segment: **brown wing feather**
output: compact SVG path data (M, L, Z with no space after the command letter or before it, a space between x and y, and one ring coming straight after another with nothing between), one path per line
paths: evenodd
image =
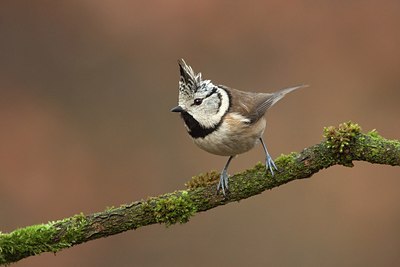
M258 121L262 117L263 117L267 110L286 95L286 94L295 90L307 86L304 85L283 89L273 93L260 93L246 92L238 90L224 86L220 86L229 92L231 96L231 107L230 112L236 112L244 116L249 119L251 123Z

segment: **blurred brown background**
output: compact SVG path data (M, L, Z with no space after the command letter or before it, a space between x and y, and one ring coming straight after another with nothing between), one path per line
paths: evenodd
M386 138L400 138L399 112L400 86L400 1L321 1L143 1L83 1L1 1L0 9L0 231L7 232L19 227L60 219L80 212L89 213L178 189L193 175L213 169L220 170L227 159L206 153L192 144L179 117L169 111L177 102L178 67L177 59L182 57L206 78L241 90L270 91L302 83L311 84L309 88L291 94L267 113L266 145L273 156L300 150L321 141L323 127L350 120L357 122L367 131L375 128ZM375 165L359 162L352 169L338 166L323 171L306 180L293 182L252 198L196 215L188 224L169 227L155 225L77 246L54 255L49 253L23 260L13 266L354 266L400 266L400 189L399 168ZM230 173L245 169L264 159L263 150L259 147L233 160Z

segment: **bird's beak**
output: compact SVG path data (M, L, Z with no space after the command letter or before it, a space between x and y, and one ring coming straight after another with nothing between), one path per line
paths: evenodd
M171 109L171 112L182 112L185 110L180 106L179 105Z

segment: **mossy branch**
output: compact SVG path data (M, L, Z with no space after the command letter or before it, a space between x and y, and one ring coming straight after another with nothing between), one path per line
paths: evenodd
M396 166L400 166L400 142L396 140L388 140L380 136L374 130L366 134L361 133L360 127L356 124L350 122L341 124L338 128L328 127L324 129L325 140L298 153L294 152L288 155L282 155L274 160L279 170L274 177L266 174L265 166L259 163L252 168L231 177L228 195L216 194L216 183L220 176L216 171L194 177L186 185L188 189L173 192L124 205L116 208L109 208L102 212L87 215L81 214L58 221L18 229L10 233L0 233L0 264L6 264L18 261L27 257L45 252L53 252L92 240L112 235L151 224L162 223L168 226L177 223L186 223L195 213L209 210L218 206L250 197L294 180L307 178L321 170L336 165L353 166L353 161L361 161Z

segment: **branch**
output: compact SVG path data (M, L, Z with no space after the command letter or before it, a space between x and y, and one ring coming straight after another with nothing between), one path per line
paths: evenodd
M245 199L294 180L307 178L321 170L336 165L353 166L353 161L359 161L396 166L400 166L400 140L388 140L382 137L374 130L366 134L361 133L360 127L356 124L349 122L341 124L338 128L328 127L324 129L325 140L298 153L294 152L288 155L282 155L275 160L279 170L274 177L266 174L265 166L259 163L252 168L232 176L230 180L229 191L225 197L221 194L216 194L216 183L219 178L219 173L213 172L193 177L186 185L188 189L173 192L124 205L116 208L110 208L102 212L87 215L79 214L72 217L57 221L18 229L10 233L0 233L0 265L15 262L27 257L45 252L55 252L92 240L120 233L129 230L152 224L163 223L168 226L177 223L185 223L196 213L208 210L235 201Z

